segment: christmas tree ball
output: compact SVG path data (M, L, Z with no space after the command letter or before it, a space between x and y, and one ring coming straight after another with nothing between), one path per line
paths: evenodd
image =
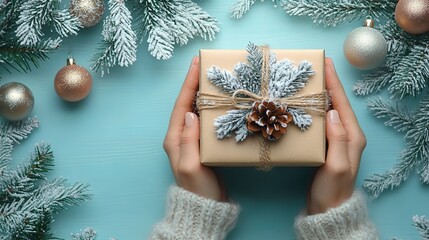
M381 33L377 30L373 28L373 22L371 19L365 26L357 28L350 32L345 41L343 48L345 56L349 62L351 64L357 68L364 70L367 70L375 68L383 64L385 60L387 53L387 43L385 39Z
M95 25L100 21L102 16L104 12L104 5L103 0L71 0L70 3L70 10L69 8L70 13L77 17L84 28L85 27L91 27Z
M25 119L29 115L33 109L34 105L34 98L33 94L29 88L23 84L16 82L12 82L4 84L0 88L0 116L10 121L17 121Z
M421 34L425 33L429 31L429 0L400 0L397 4L395 10L395 18L399 26L405 31L412 34Z
M64 100L70 102L77 102L82 100L88 96L92 87L92 78L90 74L86 69L79 65L75 64L73 59L69 58L67 61L67 66L66 66L59 70L55 77L54 84L55 89L59 97Z

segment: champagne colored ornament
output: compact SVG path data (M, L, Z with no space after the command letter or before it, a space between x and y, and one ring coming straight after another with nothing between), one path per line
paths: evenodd
M84 68L78 65L76 65L73 58L68 58L67 61L67 66L66 66L59 70L55 77L54 86L57 93L59 97L66 101L71 102L77 102L87 97L92 87L92 78L89 72Z
M360 69L367 70L375 68L383 64L385 60L387 53L387 44L385 39L381 33L377 30L373 28L374 26L374 20L370 19L366 19L363 27L360 27L352 31L347 37L344 43L343 50L346 57L349 62L354 66Z
M429 0L400 0L396 6L395 13L395 17L398 24L403 30L411 34L420 34L425 33L429 31Z
M12 82L4 84L0 88L0 116L10 121L17 121L25 119L29 115L33 109L34 105L34 98L33 94L29 88L23 84L16 82Z
M103 0L71 0L70 3L70 13L77 17L81 23L83 27L91 27L97 24L100 20L103 14L104 10L104 5Z

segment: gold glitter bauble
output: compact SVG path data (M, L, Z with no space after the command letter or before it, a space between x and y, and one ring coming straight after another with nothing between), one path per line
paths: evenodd
M96 25L100 20L103 14L104 10L104 5L103 0L71 0L70 3L70 13L77 17L81 23L83 27L90 27Z
M409 33L414 34L421 34L425 33L429 31L429 0L400 0L396 6L395 13L395 17L398 24L403 30Z
M0 88L0 116L10 121L17 121L25 119L29 115L33 109L34 105L34 98L32 93L30 89L26 86L18 82L12 82L4 84Z
M373 28L374 24L374 21L370 19L365 19L364 26L355 29L349 33L344 43L343 48L345 56L349 62L351 64L357 68L361 69L366 70L372 69L384 64L387 53L387 43L384 37L380 32Z
M84 68L80 66L75 64L73 58L69 58L67 61L67 66L66 66L59 70L55 77L54 86L57 93L59 97L66 101L71 102L77 102L87 97L89 94L92 87L92 78L89 72Z

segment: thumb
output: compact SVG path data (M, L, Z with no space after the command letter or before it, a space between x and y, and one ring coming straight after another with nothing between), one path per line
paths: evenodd
M332 173L341 173L342 171L346 171L350 169L348 158L348 140L347 133L336 110L330 110L327 115L328 119L327 120L326 128L328 144L328 149L326 163L324 167L328 171L335 171Z
M185 126L181 136L180 143L180 156L181 160L185 160L186 161L190 160L195 161L196 158L199 163L199 123L198 118L195 114L191 112L187 112L185 115Z

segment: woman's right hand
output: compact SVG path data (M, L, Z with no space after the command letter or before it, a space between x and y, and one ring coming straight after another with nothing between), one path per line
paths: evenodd
M307 206L308 214L314 214L326 212L330 208L335 208L351 197L355 187L355 183L359 168L362 153L366 145L366 139L364 134L360 127L341 83L335 70L332 60L327 58L325 64L325 68L326 86L332 101L333 109L327 113L326 126L326 134L328 142L328 148L325 164L319 168L314 178L309 195Z

